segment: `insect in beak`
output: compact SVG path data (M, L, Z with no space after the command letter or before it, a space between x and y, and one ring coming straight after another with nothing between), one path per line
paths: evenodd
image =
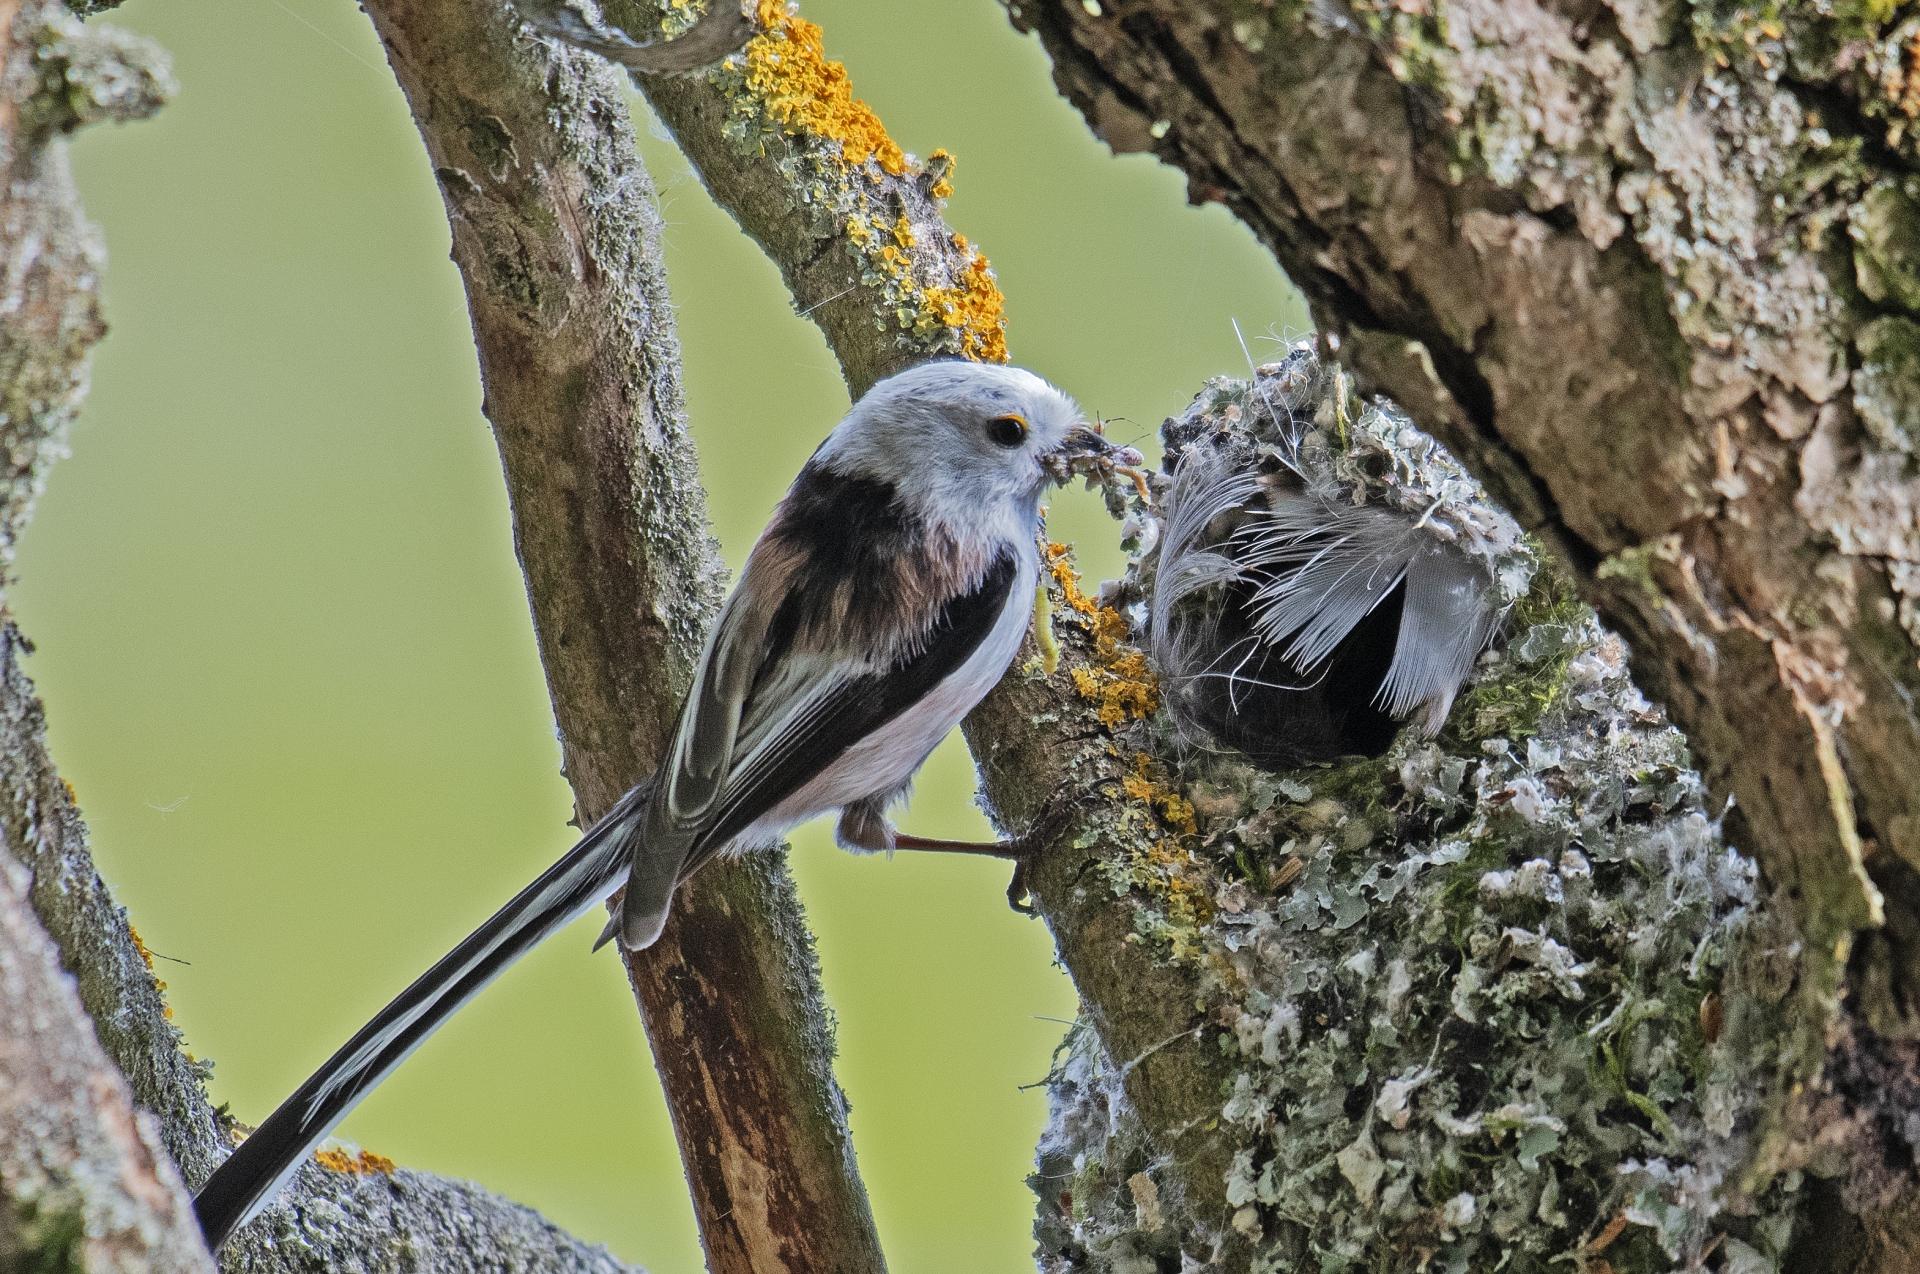
M1126 476L1140 492L1142 500L1150 502L1145 476L1140 469L1145 459L1137 449L1113 444L1103 436L1101 424L1096 423L1075 425L1054 450L1041 457L1042 468L1057 484L1064 485L1077 475L1089 477L1089 487L1096 484L1104 486L1112 482L1116 474Z
M1137 466L1143 463L1143 455L1133 448L1116 446L1103 436L1098 425L1083 424L1076 424L1055 448L1040 458L1042 466L1054 481L1064 485L1076 475L1102 474Z

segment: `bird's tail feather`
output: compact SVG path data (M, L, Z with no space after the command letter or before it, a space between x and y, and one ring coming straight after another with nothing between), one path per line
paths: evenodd
M195 1197L195 1209L209 1248L216 1251L235 1229L265 1207L310 1152L415 1049L487 984L550 936L608 898L625 880L633 855L632 837L643 827L650 780L635 787L564 856L385 1007L295 1092L219 1166Z

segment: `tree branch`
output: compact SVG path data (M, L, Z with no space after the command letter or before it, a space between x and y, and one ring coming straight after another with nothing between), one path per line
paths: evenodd
M1837 1083L1885 1043L1920 1037L1920 911L1920 727L1909 704L1920 683L1920 550L1911 515L1919 285L1909 245L1917 207L1903 185L1917 158L1910 27L1894 12L1613 2L1593 7L1466 3L1243 6L1220 0L1009 0L1016 25L1039 32L1063 91L1117 150L1148 149L1188 174L1191 199L1224 202L1260 236L1309 299L1321 331L1369 387L1399 400L1485 480L1495 497L1547 540L1604 619L1630 640L1635 678L1685 729L1731 842L1754 853L1808 935L1793 992L1804 1012L1786 1079ZM1862 1087L1840 1107L1865 1124L1897 1124L1886 1087ZM1806 1129L1772 1122L1759 1164L1791 1158ZM1818 1028L1840 1010L1843 985L1858 1024ZM1911 1164L1912 1148L1893 1137L1890 1162ZM1871 1190L1848 1207L1888 1201Z
M700 76L635 75L634 79L716 200L779 268L798 311L819 325L840 364L851 395L857 398L877 380L932 357L1006 361L1004 303L986 260L944 221L940 210L950 190L956 160L941 150L921 161L902 152L870 110L852 96L843 66L826 61L820 27L788 13L782 0L759 0L759 32L741 55ZM627 23L629 35L645 39L660 28L657 10Z
M209 1104L202 1084L209 1066L185 1055L148 955L93 865L80 812L46 752L44 710L16 657L29 646L8 621L0 630L0 857L0 1053L0 1268L211 1270L185 1187L204 1180L225 1152L232 1125ZM0 437L12 464L0 493L0 562L7 563L85 392L88 353L103 331L96 290L103 257L95 230L84 219L68 173L64 134L98 119L142 119L172 91L166 55L146 40L108 28L85 28L57 2L0 6L6 40L0 77L0 214ZM343 1174L309 1162L264 1221L243 1233L226 1255L226 1266L264 1274L283 1269L378 1268L393 1260L397 1235L423 1268L494 1269L493 1251L533 1268L624 1274L631 1268L565 1234L534 1214L471 1186L418 1173Z
M595 60L523 36L512 12L485 0L378 0L368 6L427 146L446 203L480 356L487 412L502 454L519 554L582 827L657 765L719 593L721 574L683 416L678 359L649 183L636 155L618 81ZM659 944L627 961L674 1121L711 1269L717 1274L768 1269L877 1270L885 1268L849 1140L811 944L781 857L712 865L688 885Z
M1156 690L1122 613L1155 587L1150 554L1103 605L1081 595L1060 558L1062 667L1049 678L1035 658L967 721L1000 822L1068 810L1027 881L1083 997L1082 1019L1049 1077L1052 1113L1035 1176L1043 1272L1195 1264L1225 1271L1294 1269L1331 1258L1352 1268L1544 1268L1549 1259L1592 1251L1614 1217L1612 1269L1681 1269L1720 1249L1735 1269L1794 1268L1787 1244L1804 1197L1789 1169L1837 1175L1863 1195L1886 1189L1881 1131L1835 1105L1833 1084L1796 1088L1794 1067L1823 1018L1789 993L1801 944L1785 902L1757 891L1752 864L1724 847L1681 738L1625 679L1625 650L1549 570L1517 605L1508 651L1482 662L1437 741L1404 734L1385 757L1288 772L1260 770L1229 749L1194 746L1153 715ZM1388 403L1363 403L1300 347L1253 385L1217 380L1165 431L1170 451L1241 438L1250 457L1295 421L1348 422L1313 436L1354 474L1412 475L1445 467ZM1354 480L1367 503L1395 507L1390 485ZM1474 521L1491 513L1451 482L1455 510Z
M27 904L28 872L14 859L0 854L0 1065L6 1075L0 1093L0 1264L8 1269L147 1270L199 1274L214 1269L199 1236L187 1189L164 1150L158 1122L149 1112L135 1109L131 1089L96 1041L71 979L61 971L57 952Z

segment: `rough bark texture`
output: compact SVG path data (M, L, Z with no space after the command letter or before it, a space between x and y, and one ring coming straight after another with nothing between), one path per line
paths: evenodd
M201 1243L186 1187L165 1151L157 1119L135 1108L131 1088L98 1044L71 980L60 968L59 955L27 903L29 873L10 857L0 856L0 1070L0 1191L0 1269L210 1273L214 1265Z
M368 6L425 141L446 203L479 351L487 412L502 454L520 557L582 827L658 764L723 578L683 417L678 360L649 181L635 153L619 81L600 61L524 35L511 11L479 0L381 0ZM879 1270L885 1267L848 1136L809 936L782 859L768 855L749 863L715 863L686 887L662 940L627 963L675 1123L708 1259L715 1274L767 1270Z
M337 1271L363 1271L367 1274L499 1274L503 1271L551 1271L555 1274L645 1274L643 1268L622 1263L599 1244L587 1244L559 1229L532 1209L490 1193L474 1184L392 1166L365 1156L353 1160L338 1152L333 1167L307 1163L286 1189L283 1202L237 1233L220 1255L222 1270L250 1274L333 1274Z
M1049 679L1034 659L967 722L1002 820L1028 819L1049 805L1070 812L1028 878L1085 1002L1049 1082L1052 1112L1033 1179L1043 1271L1552 1268L1556 1260L1623 1272L1693 1268L1707 1255L1745 1273L1799 1269L1804 1170L1839 1180L1835 1193L1877 1198L1900 1181L1879 1153L1887 1138L1835 1102L1847 1079L1794 1092L1792 1065L1809 1024L1806 1002L1789 994L1801 942L1785 899L1758 889L1753 864L1724 845L1680 735L1626 680L1625 651L1551 570L1528 582L1530 550L1504 551L1500 589L1514 596L1507 651L1483 660L1436 741L1405 732L1384 757L1292 771L1264 770L1168 723L1143 654L1126 644L1159 570L1150 524L1129 578L1090 601L1058 569L1065 668ZM1292 421L1320 421L1309 448L1329 455L1339 497L1426 517L1485 516L1484 501L1389 403L1363 403L1304 346L1248 383L1215 381L1164 431L1170 448L1242 445L1251 461ZM1809 1110L1796 1120L1779 1113L1797 1097Z
M9 622L0 633L0 827L8 853L0 856L0 957L6 1058L0 1092L0 1265L73 1269L209 1269L180 1176L165 1153L192 1171L209 1165L214 1124L193 1065L182 1054L126 924L92 870L71 796L46 757L39 705L13 658L20 641ZM0 586L50 466L65 450L68 429L86 386L86 355L103 330L96 291L102 248L73 191L63 137L88 122L149 116L172 90L165 55L147 41L109 30L87 30L59 5L31 1L0 5L0 350L0 440L8 460L0 501Z
M1117 151L1149 150L1189 174L1191 198L1224 202L1263 239L1308 298L1330 349L1447 443L1560 558L1606 622L1629 639L1635 679L1685 729L1731 843L1753 854L1807 936L1792 988L1802 1024L1785 1055L1785 1080L1830 1086L1833 1101L1779 1100L1754 1161L1762 1171L1796 1162L1813 1122L1887 1130L1862 1156L1885 1159L1896 1186L1911 1187L1914 1161L1902 1084L1848 1085L1845 1078L1919 1034L1914 959L1920 723L1911 710L1920 620L1912 458L1920 417L1915 118L1920 117L1914 14L1904 4L1730 5L1702 2L1297 4L1226 0L1009 0L1015 24L1039 32L1063 91ZM1794 1258L1804 1264L1915 1245L1908 1191L1833 1191L1819 1232L1865 1229L1880 1245L1818 1244Z

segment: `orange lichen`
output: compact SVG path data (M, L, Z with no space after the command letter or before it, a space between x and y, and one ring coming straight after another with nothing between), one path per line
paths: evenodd
M1201 954L1197 929L1211 921L1214 909L1207 887L1207 875L1187 843L1198 835L1196 812L1191 802L1166 783L1151 758L1144 754L1135 757L1135 773L1121 777L1123 794L1146 808L1156 823L1168 827L1172 833L1150 839L1143 850L1132 850L1128 875L1132 883L1165 901L1167 923L1161 930L1175 959L1198 959Z
M146 945L133 924L129 922L128 931L138 955L151 973L154 968L154 956ZM169 984L156 976L153 979L156 992L163 997L162 1013L165 1020L171 1021L173 1014L172 1005L164 1003L164 996Z
M1203 958L1200 930L1213 916L1207 873L1189 845L1200 836L1194 802L1175 789L1148 754L1135 754L1132 772L1119 776L1119 791L1108 789L1108 796L1128 802L1128 817L1146 820L1145 835L1130 832L1123 842L1129 845L1122 868L1125 882L1163 901L1165 918L1152 929L1175 960L1191 961ZM1130 629L1125 617L1114 608L1101 606L1082 592L1068 546L1043 540L1043 564L1065 603L1064 611L1092 635L1092 662L1069 670L1077 693L1095 706L1096 717L1109 729L1150 716L1158 707L1157 679L1148 667L1144 653L1126 644Z
M137 953L150 971L154 968L154 959L152 954L134 925L129 922L128 931Z
M1064 599L1072 610L1090 617L1098 614L1099 608L1081 592L1078 586L1079 577L1072 564L1070 547L1062 543L1049 541L1045 545L1046 564L1050 574L1061 590Z
M1161 813L1167 822L1186 836L1198 835L1196 811L1191 801L1155 780L1149 757L1141 753L1136 759L1136 773L1123 777L1122 786L1126 794Z
M759 18L764 31L749 42L745 51L748 89L764 101L771 116L792 132L805 132L840 143L843 161L856 166L874 158L887 173L898 176L907 171L906 157L865 102L852 97L848 74L842 63L825 59L822 28L788 12L782 0L759 0Z
M762 30L745 49L745 87L771 120L791 134L803 134L839 144L841 161L856 170L872 160L891 176L907 175L911 162L866 103L853 97L845 65L825 58L822 28L787 11L784 0L760 0L758 10ZM916 237L905 214L890 226L855 212L847 218L846 235L890 282L888 297L902 326L919 337L938 339L943 328L952 333L952 345L961 356L975 361L1006 362L1004 300L985 258L956 234L952 243L962 262L952 284L929 284L913 276L911 251ZM928 192L937 199L952 195L953 155L936 149L927 166Z
M1145 719L1158 709L1157 678L1148 666L1144 653L1123 643L1131 630L1125 618L1111 607L1100 607L1081 592L1067 546L1051 541L1045 545L1046 566L1071 610L1088 618L1094 641L1094 666L1076 666L1069 671L1077 692L1085 699L1097 705L1096 717L1111 730L1131 719Z
M957 166L957 159L943 148L936 148L928 158L928 168L939 174L929 190L931 196L938 199L949 198L953 192L951 178Z
M321 1167L337 1173L349 1175L392 1175L397 1168L393 1160L361 1149L356 1156L352 1156L342 1149L327 1149L315 1151L315 1158Z
M1004 363L1009 359L1005 342L1005 298L999 289L986 258L975 250L969 256L959 284L953 287L929 287L924 290L922 308L958 334L963 357L976 361ZM956 234L954 240L957 250L966 251L964 237Z

